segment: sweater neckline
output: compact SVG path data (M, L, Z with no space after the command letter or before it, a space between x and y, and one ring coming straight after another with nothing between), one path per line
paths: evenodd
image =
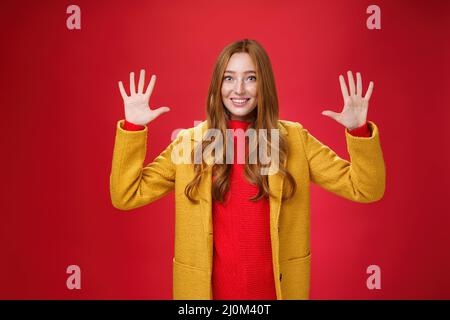
M231 129L236 129L240 128L245 129L252 123L247 121L241 120L227 120L227 127Z

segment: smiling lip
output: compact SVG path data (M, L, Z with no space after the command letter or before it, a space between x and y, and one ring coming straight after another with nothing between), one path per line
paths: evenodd
M250 98L230 98L234 106L238 107L242 107L242 106L246 105L246 104Z

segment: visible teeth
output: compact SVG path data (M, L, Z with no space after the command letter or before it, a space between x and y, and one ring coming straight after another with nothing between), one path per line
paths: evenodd
M249 99L232 99L234 102L239 103L244 103Z

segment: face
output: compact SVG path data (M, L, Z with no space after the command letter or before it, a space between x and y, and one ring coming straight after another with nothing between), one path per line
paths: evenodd
M232 120L241 120L246 121L254 118L254 113L257 103L257 87L256 70L252 60L248 53L236 53L231 56L223 76L221 91L223 103L226 109L230 112Z

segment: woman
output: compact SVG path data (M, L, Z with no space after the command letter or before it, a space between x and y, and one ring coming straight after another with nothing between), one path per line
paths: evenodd
M217 60L207 98L206 120L195 127L181 131L169 146L149 164L143 167L147 140L147 124L169 110L166 106L151 111L148 104L156 79L154 75L144 93L145 71L141 70L137 93L135 89L134 74L130 73L130 96L126 94L123 84L119 81L119 89L124 100L125 120L118 120L110 181L111 200L115 208L129 210L151 203L174 189L176 202L175 255L173 259L173 299L309 299L310 257L310 228L309 183L313 182L338 195L357 202L375 202L383 197L385 186L385 169L377 125L366 119L369 101L373 88L372 81L363 97L361 76L358 72L356 87L352 73L348 72L349 92L342 74L339 79L345 104L341 113L326 111L321 113L343 124L351 163L337 156L331 149L314 138L300 123L279 119L278 99L270 60L264 49L255 41L246 39L231 44L224 48ZM238 129L257 132L276 132L259 139L254 135L243 145L229 138L228 131ZM263 163L260 157L256 162L249 161L249 156L255 154L256 146L268 146L270 161ZM232 163L222 163L226 152L230 151L235 151ZM204 155L207 149L218 146L219 142L223 145L212 152L212 158ZM211 132L222 133L227 139L211 139ZM268 174L262 174L264 168L272 168L276 161L277 169ZM238 154L244 154L245 164L237 161ZM187 162L178 161L182 152L184 159L190 154ZM200 152L200 162L191 160Z

